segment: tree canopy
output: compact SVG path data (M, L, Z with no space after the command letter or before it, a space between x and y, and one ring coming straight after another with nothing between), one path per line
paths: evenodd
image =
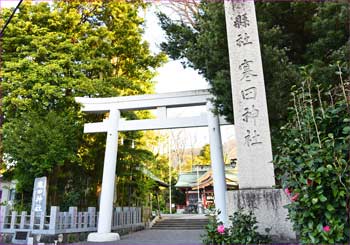
M314 3L294 2L268 3L256 3L257 18L261 48L270 122L273 135L286 120L287 116L288 93L293 85L300 83L301 78L299 70L304 67L311 69L316 80L324 84L336 80L336 66L330 66L338 61L346 66L349 50L348 6L344 3ZM232 102L227 41L224 10L222 2L202 1L198 7L198 11L178 12L184 16L191 15L191 22L174 20L164 14L159 14L160 23L166 33L167 41L161 44L161 48L173 59L181 59L184 66L192 67L205 77L211 85L213 93L216 97L215 102L218 112L233 122Z
M196 163L198 163L204 165L210 165L211 163L210 150L210 146L209 144L205 144L201 149L198 156L196 158Z
M92 115L83 117L78 106L73 99L77 96L102 97L153 93L155 69L165 61L165 54L154 54L150 52L148 43L142 40L143 20L138 14L138 10L147 6L140 2L130 3L115 1L54 1L50 4L42 3L33 4L29 1L25 1L8 26L2 41L2 66L1 73L3 94L3 111L5 119L3 144L4 152L17 164L6 171L19 181L18 189L25 201L30 202L34 178L45 175L49 177L50 191L48 200L50 205L62 204L64 200L80 206L95 205L102 174L105 139L104 134L82 135L82 124L87 121L100 121L107 115ZM140 144L136 144L135 150L131 146L131 140L137 141L142 138L142 133L135 132L122 134L127 143L119 149L118 171L123 172L128 169L127 173L140 174L139 164L156 159L151 152L139 149ZM150 115L146 112L129 112L122 115L127 118L144 118ZM1 14L1 19L6 19L11 12L6 8ZM122 174L119 179L122 183L126 177ZM121 198L124 206L129 201Z

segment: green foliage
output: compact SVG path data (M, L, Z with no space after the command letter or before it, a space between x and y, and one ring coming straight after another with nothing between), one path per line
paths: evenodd
M320 83L327 84L330 80L334 80L335 67L329 65L337 61L348 62L349 45L348 41L349 33L347 22L348 18L348 5L344 3L335 3L327 2L321 3L290 2L270 2L256 3L256 8L260 42L270 123L274 142L279 142L279 128L286 122L288 115L285 107L288 103L288 94L292 86L297 84L300 79L298 67L313 63L315 77ZM218 112L226 117L229 121L233 122L232 100L229 67L227 40L223 2L207 1L201 1L197 14L193 18L194 23L191 27L183 22L172 21L167 15L159 14L160 23L167 36L167 41L160 46L173 59L181 59L185 66L192 67L205 77L211 85L212 92L215 96L215 103Z
M180 205L185 205L186 203L186 197L185 193L177 188L173 185L172 188L172 198L173 203Z
M289 212L289 217L293 222L294 228L300 236L301 243L346 243L350 242L349 234L350 226L349 222L350 216L349 208L350 204L350 130L349 126L350 116L349 83L344 83L340 75L340 85L334 85L326 88L317 84L306 68L304 72L305 81L300 88L294 87L292 94L292 106L289 111L289 121L282 129L283 142L279 147L275 162L279 178L291 199L291 204L287 205ZM312 91L316 91L317 96L313 95Z
M149 151L137 148L126 149L128 150L122 149L126 146L120 146L120 150L118 158L117 171L118 175L117 180L117 185L116 185L118 196L116 204L118 206L143 205L149 197L149 193L157 186L156 183L142 172L142 168L148 168L148 165L157 160L156 159L153 154Z
M215 95L215 102L218 112L226 117L229 121L233 122L233 114L228 52L224 10L222 2L202 1L199 7L199 14L194 16L195 24L192 28L182 24L170 20L170 18L164 15L159 16L162 27L166 32L168 38L166 43L161 44L162 49L174 59L179 59L186 58L184 64L198 70L208 81L211 85L213 94ZM268 97L272 99L268 103L271 119L273 126L279 125L281 118L286 115L280 106L284 104L286 96L284 88L290 86L297 77L294 66L291 65L286 53L285 43L281 42L282 29L275 23L268 23L263 20L258 22L261 42L264 71Z
M79 203L79 199L83 197L82 196L80 192L76 191L68 191L70 192L65 192L63 197L62 200L60 207L63 209L61 210L68 210L69 208L70 207L75 206Z
M56 172L65 165L69 165L72 163L78 163L79 159L76 155L82 133L82 127L81 120L72 109L68 114L63 114L52 111L45 114L39 114L33 110L22 114L21 118L16 118L8 122L4 126L4 140L3 138L4 150L17 162L11 169L18 182L16 186L18 193L24 193L27 197L31 196L31 192L35 177L48 176L49 181L52 180L52 176L58 173Z
M218 231L218 227L223 225L222 222L219 222L217 217L220 213L220 211L215 211L215 210L208 214L208 223L205 228L206 232L206 234L202 235L203 240L201 241L205 244L230 244L230 238L229 229L225 228L223 233L219 233Z
M207 164L207 165L211 163L210 150L210 146L209 144L205 144L200 151L198 156L197 156L195 160L196 162L196 163L204 165Z
M230 217L231 224L229 228L223 228L222 223L217 221L217 215L215 212L209 216L209 223L206 227L207 234L203 237L203 243L206 244L264 244L272 242L268 235L262 235L257 232L258 227L256 218L252 210L246 213L243 209L240 209L231 216ZM220 232L220 227L222 229Z
M18 182L19 198L24 202L29 203L31 199L31 191L35 177L48 175L50 189L48 199L48 205L77 205L83 207L91 205L96 206L102 177L105 138L104 134L82 135L82 124L87 121L100 121L108 115L89 115L82 118L79 112L80 108L74 101L74 97L79 96L99 97L118 96L152 93L154 85L152 80L155 74L154 69L160 66L165 60L164 54L152 55L147 43L142 40L142 28L143 20L138 14L139 9L145 7L144 3L137 2L131 3L115 1L53 1L50 5L42 2L34 4L25 0L9 25L2 39L1 50L2 65L1 69L2 87L4 96L2 110L5 116L3 149L17 164L8 171ZM128 144L119 148L118 171L126 170L127 177L121 176L121 182L131 182L124 186L128 191L123 194L130 197L122 199L123 204L140 201L149 192L148 183L137 169L142 162L149 162L155 158L150 152L132 148L130 142L139 140L143 137L143 133L124 133L124 138L130 139ZM147 113L135 112L122 113L125 118L132 119L148 117ZM10 10L4 9L0 14L1 22L11 14ZM135 174L131 179L130 174Z
M272 242L268 235L262 235L257 232L258 227L256 218L251 210L247 213L246 213L241 209L236 212L229 218L232 223L232 227L231 225L229 232L231 235L231 240L230 244L264 244Z

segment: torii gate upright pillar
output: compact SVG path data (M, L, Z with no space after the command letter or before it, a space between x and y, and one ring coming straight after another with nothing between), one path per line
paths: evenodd
M106 145L104 161L103 174L99 214L98 224L97 229L97 233L90 233L88 236L88 242L99 242L103 241L106 242L120 240L120 237L118 233L111 233L111 226L113 214L113 204L115 181L116 163L117 159L118 141L118 128L120 116L120 110L111 110L109 114Z
M225 169L225 165L223 157L223 153L221 137L220 128L219 117L213 113L214 107L210 100L207 104L208 121L208 125L210 145L210 153L213 175L213 186L215 195L214 200L216 209L220 211L220 213L218 216L218 220L222 222L227 227L228 223L226 207L226 186Z

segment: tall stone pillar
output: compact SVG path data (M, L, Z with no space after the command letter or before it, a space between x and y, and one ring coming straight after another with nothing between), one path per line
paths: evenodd
M239 166L238 178L240 189L255 188L262 188L271 187L275 184L269 124L262 66L258 33L255 14L254 1L237 2L225 1L226 18L229 48L231 81L237 146L237 159Z
M287 210L282 207L288 203L288 199L285 195L282 190L275 190L271 188L275 185L272 151L264 81L258 33L254 2L253 0L244 0L240 1L225 1L225 11L229 52L230 68L233 102L237 147L238 177L239 190L227 193L228 207L228 212L231 214L241 208L253 210L259 223L260 231L264 232L264 228L272 228L270 234L277 238L278 242L295 239L295 234L292 230L291 223L286 221L287 215Z
M111 227L113 211L113 205L115 182L116 162L117 158L118 136L118 127L120 116L120 110L111 110L108 121L108 125L106 145L104 163L103 176L102 183L100 205L97 233L90 233L88 237L88 242L109 242L119 240L120 238L118 233L111 233Z
M210 153L211 161L213 176L214 198L215 205L216 209L221 212L218 217L220 221L222 221L226 226L228 223L228 219L226 211L226 190L225 169L223 155L220 127L219 120L218 116L213 113L214 107L211 102L207 102L208 122L209 135L210 149Z

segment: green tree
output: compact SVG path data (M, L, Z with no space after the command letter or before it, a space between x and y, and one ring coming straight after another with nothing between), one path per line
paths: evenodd
M1 56L3 66L1 70L2 88L4 93L3 110L5 118L3 143L5 152L18 163L10 170L19 181L19 189L26 187L23 199L28 202L31 198L29 187L33 185L34 178L43 175L51 176L49 185L57 190L49 192L50 205L60 204L63 199L75 201L79 200L81 206L95 205L97 189L102 176L105 136L101 134L82 136L82 123L88 121L101 121L106 115L90 115L83 118L79 112L79 107L74 101L75 96L104 97L152 93L154 85L152 79L155 74L154 69L161 65L165 59L164 54L151 55L148 44L142 40L142 30L143 19L138 16L138 9L147 7L139 1L132 4L124 2L108 1L83 2L79 1L54 1L51 6L46 3L31 4L31 1L25 1L10 23L3 39ZM122 115L127 118L147 118L147 113L128 112ZM119 151L121 156L129 154L134 157L130 144ZM127 133L127 138L138 140L143 135L139 133ZM6 19L11 11L5 9L1 14L1 19ZM24 148L18 150L12 143L21 143ZM118 166L131 164L127 161L121 161ZM31 158L26 156L32 152L37 154ZM20 142L24 138L30 142ZM27 168L31 171L19 171Z
M33 184L33 176L47 176L52 188L50 190L51 194L49 203L54 203L57 196L57 188L62 187L59 183L60 175L67 171L73 167L71 163L78 163L79 160L76 154L79 144L79 139L82 133L82 126L78 117L74 110L66 111L70 114L59 114L54 111L41 115L34 111L24 114L23 117L14 119L4 125L5 138L4 139L4 149L17 163L13 171L18 183L16 187L17 191L27 196L31 196Z
M266 89L270 123L274 140L278 139L279 127L287 120L287 112L284 106L288 104L288 95L290 88L301 80L298 67L302 65L313 64L314 72L318 74L320 83L328 83L330 77L334 76L334 67L327 66L336 60L347 61L348 47L347 39L349 35L347 21L348 17L347 10L348 5L339 3L317 3L285 2L283 3L257 3L256 8ZM192 13L192 26L184 22L172 20L164 14L159 14L160 23L167 36L167 41L161 44L162 49L173 59L182 59L184 65L192 67L205 77L211 85L212 93L216 96L215 101L218 112L233 122L231 87L230 80L226 30L223 3L208 1L203 1L199 6L199 10Z
M196 158L196 163L199 164L206 165L210 165L211 163L210 150L210 146L209 144L205 144L200 151L198 156Z
M215 103L219 113L226 116L233 123L232 102L228 53L224 10L223 3L203 2L200 6L200 11L194 17L196 24L191 26L175 22L163 14L159 14L162 27L166 32L168 39L166 43L162 43L161 47L172 59L180 59L185 58L184 65L192 67L198 70L208 81L211 85L212 89L212 93L216 96ZM284 115L284 110L279 109L281 105L280 100L285 98L284 90L285 84L291 83L297 75L294 70L294 66L288 66L290 62L286 54L284 45L279 39L281 35L281 29L277 26L272 26L265 22L259 22L260 38L262 41L262 51L263 61L267 91L269 99L269 107L272 123L278 125L281 119ZM271 91L278 89L279 91L272 96Z

